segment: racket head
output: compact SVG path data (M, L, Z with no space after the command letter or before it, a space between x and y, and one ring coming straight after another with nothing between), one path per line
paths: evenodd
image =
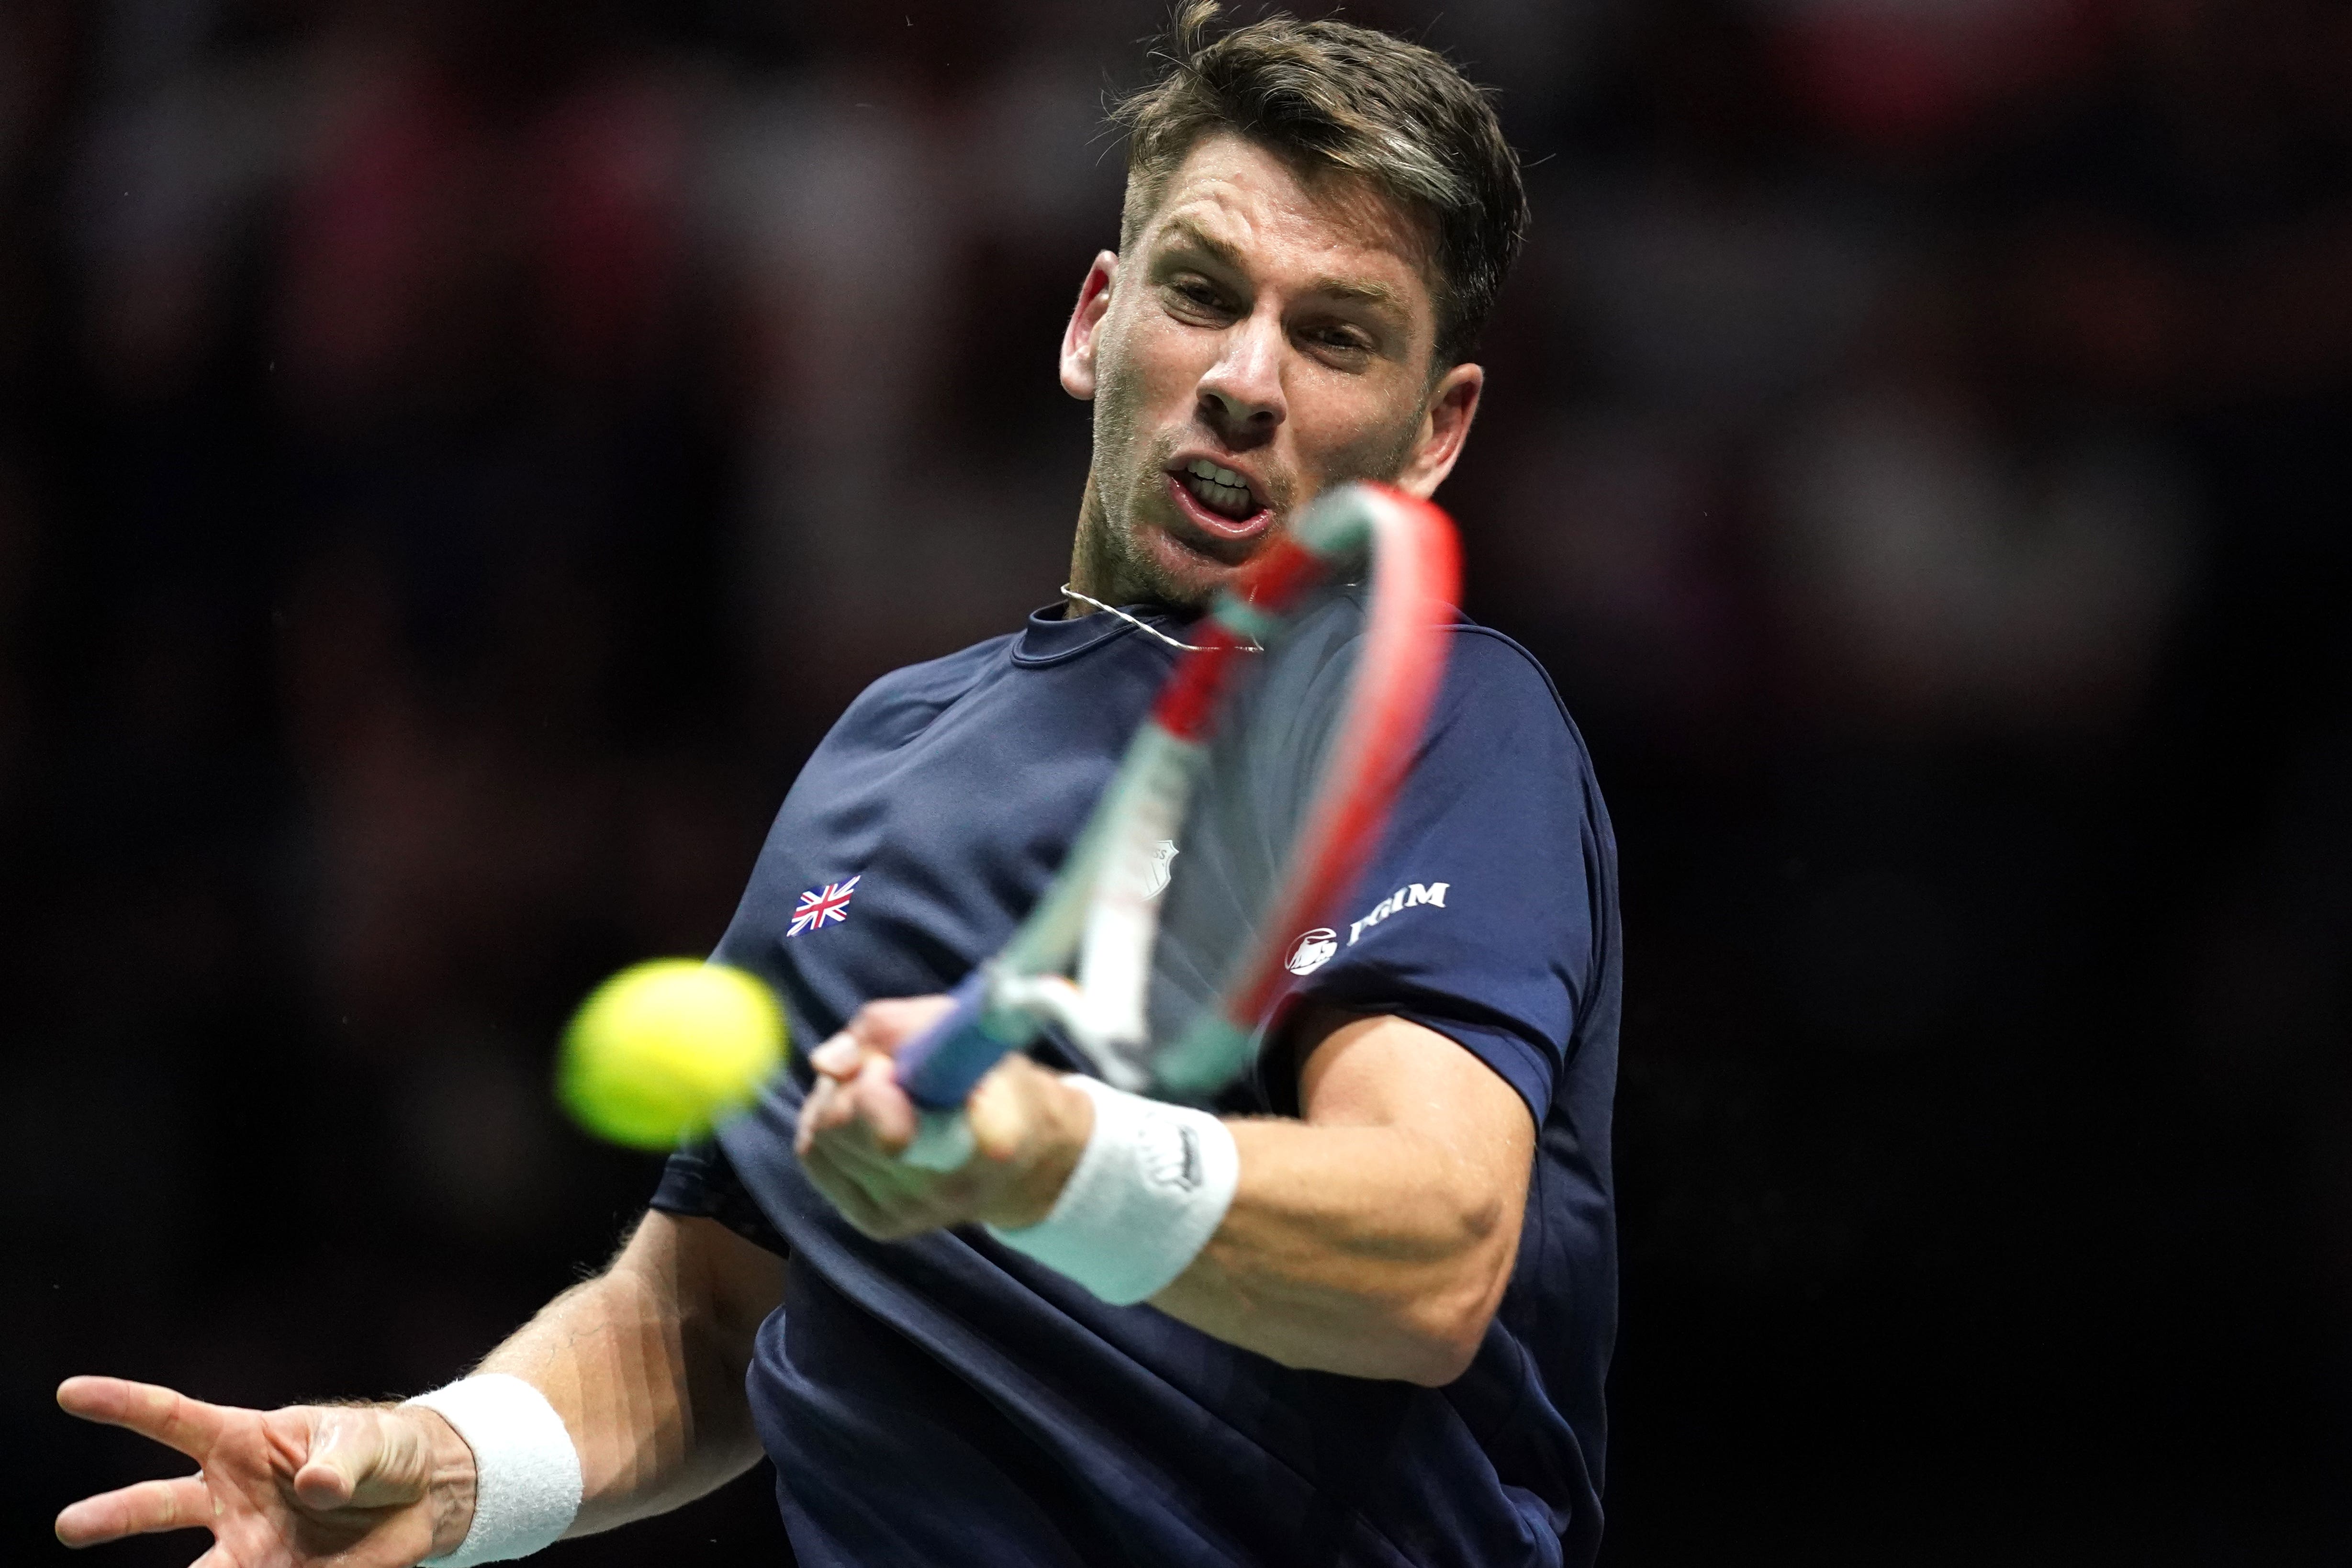
M1108 1083L1168 1099L1205 1101L1248 1068L1283 996L1284 960L1298 935L1333 919L1379 842L1391 803L1410 770L1442 680L1458 592L1459 549L1451 521L1437 507L1381 485L1350 484L1322 496L1251 563L1203 619L1058 875L1004 949L957 993L957 1008L898 1055L898 1079L920 1107L952 1110L997 1058L1052 1026Z
M1076 1018L1097 1026L1068 1031L1097 1069L1112 1083L1166 1099L1206 1100L1251 1065L1292 979L1285 963L1304 933L1334 926L1380 837L1417 752L1442 679L1458 588L1458 547L1451 522L1438 508L1381 486L1349 486L1319 500L1300 521L1294 538L1314 569L1270 566L1276 591L1253 597L1247 585L1215 618L1259 636L1263 652L1234 656L1214 702L1184 736L1167 729L1168 702L1154 721L1170 738L1156 755L1139 742L1135 762L1163 775L1159 791L1139 784L1118 805L1092 892L1093 923L1149 925L1148 959L1104 963L1089 940L1080 956ZM1119 992L1141 986L1133 1005Z

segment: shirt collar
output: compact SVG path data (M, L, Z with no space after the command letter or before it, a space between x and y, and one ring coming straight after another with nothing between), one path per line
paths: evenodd
M1030 614L1012 656L1015 664L1032 666L1063 662L1120 637L1131 637L1172 655L1174 651L1139 633L1134 626L1106 612L1096 612L1076 619L1065 619L1066 604L1056 603ZM1173 612L1165 605L1136 605L1121 606L1129 614L1174 637L1183 638L1199 617L1198 612Z

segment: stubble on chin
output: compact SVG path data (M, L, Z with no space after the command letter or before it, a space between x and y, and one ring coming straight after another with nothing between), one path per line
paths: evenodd
M1195 608L1212 596L1218 574L1209 562L1192 582L1157 557L1144 534L1150 526L1138 512L1150 500L1144 486L1160 475L1161 463L1143 447L1135 414L1136 399L1122 376L1107 367L1094 402L1094 459L1088 470L1074 552L1073 580L1082 590L1113 604L1155 604ZM1181 550L1171 539L1169 548Z

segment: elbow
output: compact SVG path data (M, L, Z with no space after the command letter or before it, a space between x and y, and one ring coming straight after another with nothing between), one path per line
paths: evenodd
M1474 1362L1494 1314L1490 1302L1474 1310L1441 1310L1436 1303L1418 1314L1399 1348L1399 1364L1394 1374L1402 1381L1431 1388L1446 1386L1463 1375Z
M1431 1389L1444 1388L1464 1374L1475 1358L1475 1343L1457 1351L1449 1347L1419 1359L1401 1375L1401 1381Z
M1468 1370L1483 1340L1485 1324L1444 1327L1393 1319L1384 1323L1360 1325L1355 1334L1340 1340L1320 1331L1309 1340L1254 1347L1280 1364L1295 1370L1329 1373L1359 1379L1399 1382L1436 1389L1453 1383Z
M1453 1383L1467 1371L1480 1350L1500 1299L1503 1279L1489 1282L1455 1276L1442 1281L1423 1280L1419 1288L1360 1302L1342 1318L1284 1324L1281 1333L1235 1339L1287 1367L1438 1388Z
M1393 1375L1425 1387L1442 1387L1456 1380L1468 1370L1485 1340L1510 1277L1512 1257L1507 1251L1498 1258L1490 1254L1467 1262L1454 1277L1421 1294L1403 1315L1399 1339L1400 1366Z
M1404 1311L1404 1364L1397 1376L1429 1389L1440 1389L1468 1371L1503 1300L1519 1249L1519 1226L1504 1223L1499 1212L1472 1216L1465 1228L1471 1244L1440 1281L1433 1281Z

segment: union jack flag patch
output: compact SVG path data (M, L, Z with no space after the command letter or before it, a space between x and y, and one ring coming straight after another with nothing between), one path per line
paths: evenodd
M821 889L803 892L800 897L786 935L791 936L821 927L827 922L845 922L846 907L863 873L840 883L828 883Z

